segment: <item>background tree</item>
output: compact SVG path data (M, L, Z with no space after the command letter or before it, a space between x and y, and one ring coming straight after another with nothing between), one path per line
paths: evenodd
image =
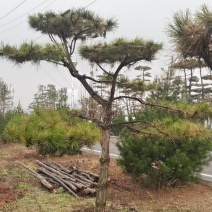
M180 98L181 100L184 92L184 90L182 86L182 81L180 76L177 76L175 70L172 68L168 68L167 70L163 69L162 68L163 72L161 76L156 76L153 82L153 88L154 89L150 90L150 94L148 98L151 99L158 101L166 101L177 102Z
M152 69L148 66L144 66L138 65L140 66L136 66L135 69L136 70L138 70L142 72L140 76L139 74L138 77L142 77L140 78L144 81L149 81L150 79L149 78L151 77L151 73L147 71L151 70Z
M188 59L192 58L203 59L206 65L212 70L212 44L211 40L212 30L211 31L212 25L212 12L207 5L203 4L193 15L188 8L185 12L181 11L174 13L172 21L168 24L167 29L168 36L171 38L171 42L173 43L175 48L175 52L177 53L180 58L188 58Z
M68 105L68 99L67 88L61 88L57 90L56 86L52 84L47 84L49 85L39 85L38 87L38 91L34 96L34 100L29 106L30 109L33 109L34 107L47 108L55 109L58 108L67 107Z
M59 88L57 92L58 94L57 104L59 104L55 107L60 108L65 108L69 106L68 103L68 92L67 88L60 88L60 90Z
M202 69L206 67L205 63L200 60L194 59L187 59L171 64L171 68L176 69L174 70L179 70L183 72L184 86L184 91L183 93L185 94L183 98L188 101L190 102L199 101L203 101L208 92L207 85L206 83L205 85L203 78L204 74Z
M13 91L10 85L9 85L0 78L0 113L4 116L6 112L12 109L13 107Z
M105 20L99 16L85 9L73 9L60 13L48 12L35 15L29 17L29 21L30 27L44 34L48 35L53 44L40 45L31 43L30 44L24 43L18 47L7 45L1 46L1 52L2 56L17 63L23 63L29 61L37 63L42 60L66 67L71 75L81 83L93 99L102 107L102 116L100 120L95 120L88 117L83 118L89 119L97 123L102 132L102 139L101 143L102 151L100 161L100 169L98 186L96 200L96 211L105 211L109 161L109 153L110 130L113 111L113 103L124 98L133 99L142 103L145 101L129 96L116 96L116 92L119 76L125 67L128 68L140 61L152 61L155 55L162 47L162 45L151 40L144 40L140 38L129 40L122 38L116 39L110 43L102 42L98 42L93 45L87 45L81 46L79 51L80 55L91 63L96 64L100 69L104 73L112 79L108 85L109 93L107 97L101 97L92 87L89 82L92 81L100 84L104 82L93 77L83 74L82 70L77 70L71 57L75 50L77 41L84 41L88 39L92 39L98 37L105 37L107 32L113 31L117 26L117 22L112 19Z
M13 91L12 87L5 82L4 81L4 80L0 78L0 137L2 137L2 134L5 126L10 119L13 115L13 114L17 112L16 109L13 108L14 105L13 100ZM18 108L22 107L19 105L20 107L18 107Z

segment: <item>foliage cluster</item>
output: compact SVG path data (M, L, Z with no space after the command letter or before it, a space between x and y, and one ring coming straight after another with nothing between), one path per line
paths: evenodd
M5 140L3 134L4 131L6 126L9 124L10 120L14 118L14 120L16 116L19 117L23 116L24 114L23 110L20 104L18 106L11 110L7 111L4 115L1 113L0 114L0 138L3 142ZM20 132L17 132L15 136L14 134L14 138L16 137L19 141L19 135L21 131ZM18 121L20 122L17 122L17 124L21 124L20 125L16 127L19 128L21 130L21 127L22 121Z
M1 51L4 55L4 52L7 52L7 54L6 58L13 60L16 63L24 63L28 61L30 61L34 63L39 63L41 59L44 59L48 61L52 61L55 63L56 63L62 59L60 58L65 56L64 52L61 46L57 45L48 44L48 43L44 45L44 47L38 44L34 44L33 42L29 43L25 43L21 44L18 48L17 46L3 45L1 47Z
M156 43L150 40L147 41L140 38L137 38L133 40L129 40L122 38L120 38L115 40L109 44L105 43L104 44L100 43L96 44L92 46L87 46L85 45L81 47L79 52L81 56L87 59L91 62L98 63L104 63L113 64L117 62L120 62L125 61L126 64L129 64L135 61L144 60L150 61L154 59L155 54L162 48L162 44L160 43Z
M164 186L173 186L186 183L194 180L196 175L202 170L203 166L207 164L211 159L212 143L211 139L212 133L211 129L205 128L202 124L192 121L184 119L176 114L169 114L167 111L159 109L146 109L142 115L145 124L135 127L135 133L125 129L122 133L118 145L121 157L119 160L119 164L135 179L147 186L156 188L160 188Z
M71 122L67 122L64 118L63 120L64 114L69 117L68 109L64 110L58 111L51 109L42 109L36 108L34 112L29 115L19 115L15 116L9 121L4 130L3 134L3 138L7 141L14 142L21 141L26 142L26 146L35 146L39 154L44 155L48 155L57 154L61 155L66 154L72 154L79 153L82 146L86 145L90 146L101 139L101 133L99 129L94 124L89 122L76 120Z

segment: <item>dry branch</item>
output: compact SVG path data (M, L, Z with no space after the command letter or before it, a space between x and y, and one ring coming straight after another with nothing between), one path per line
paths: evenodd
M41 181L41 184L45 187L50 190L53 190L53 186L43 177L36 172L30 168L19 162L16 162L17 164L21 166L28 172Z
M77 198L79 198L78 194L88 195L92 195L92 196L96 194L96 188L98 180L98 175L94 174L94 173L83 170L75 164L69 168L69 169L57 163L53 162L42 162L38 160L35 161L38 166L37 171L35 171L24 165L25 164L17 163L20 165L27 171L41 181L42 185L43 185L50 190L53 190L53 188L58 187L62 187L68 192L72 195Z

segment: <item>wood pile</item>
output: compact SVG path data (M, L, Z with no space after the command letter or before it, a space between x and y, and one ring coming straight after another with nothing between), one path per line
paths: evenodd
M30 168L19 162L17 162L18 164L35 177L40 180L41 184L45 187L50 191L53 192L58 188L62 188L75 197L78 198L85 195L94 196L96 195L96 188L99 176L91 172L86 171L81 169L81 168L74 164L68 169L57 163L53 162L49 162L36 160L36 163L38 166L37 170L35 171Z

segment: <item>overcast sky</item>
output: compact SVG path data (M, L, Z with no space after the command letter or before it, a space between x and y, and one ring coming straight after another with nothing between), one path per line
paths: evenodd
M152 67L152 73L159 74L162 67L166 68L168 64L168 56L170 52L168 49L168 39L165 30L167 23L171 19L174 12L188 8L194 11L201 5L204 3L211 5L209 0L129 0L131 1L123 0L38 0L19 0L5 1L1 0L0 15L0 41L6 43L17 45L24 41L29 41L33 40L40 43L48 42L48 38L44 36L40 37L41 34L30 29L27 22L28 15L49 10L60 12L73 7L88 7L85 9L89 9L106 18L114 17L118 20L119 26L117 30L108 36L108 39L123 37L129 38L142 37L145 39L152 39L155 41L164 43L164 51L157 55L157 60L148 65ZM29 64L26 64L19 67L5 60L0 60L0 77L14 88L14 100L16 104L20 100L22 106L26 109L31 101L32 102L34 93L36 93L38 84L48 85L46 84L54 84L58 87L71 87L71 78L66 70L60 67L56 68L43 63L41 67L36 67ZM78 69L90 69L77 56L78 65ZM74 82L74 83L77 88L77 82Z

